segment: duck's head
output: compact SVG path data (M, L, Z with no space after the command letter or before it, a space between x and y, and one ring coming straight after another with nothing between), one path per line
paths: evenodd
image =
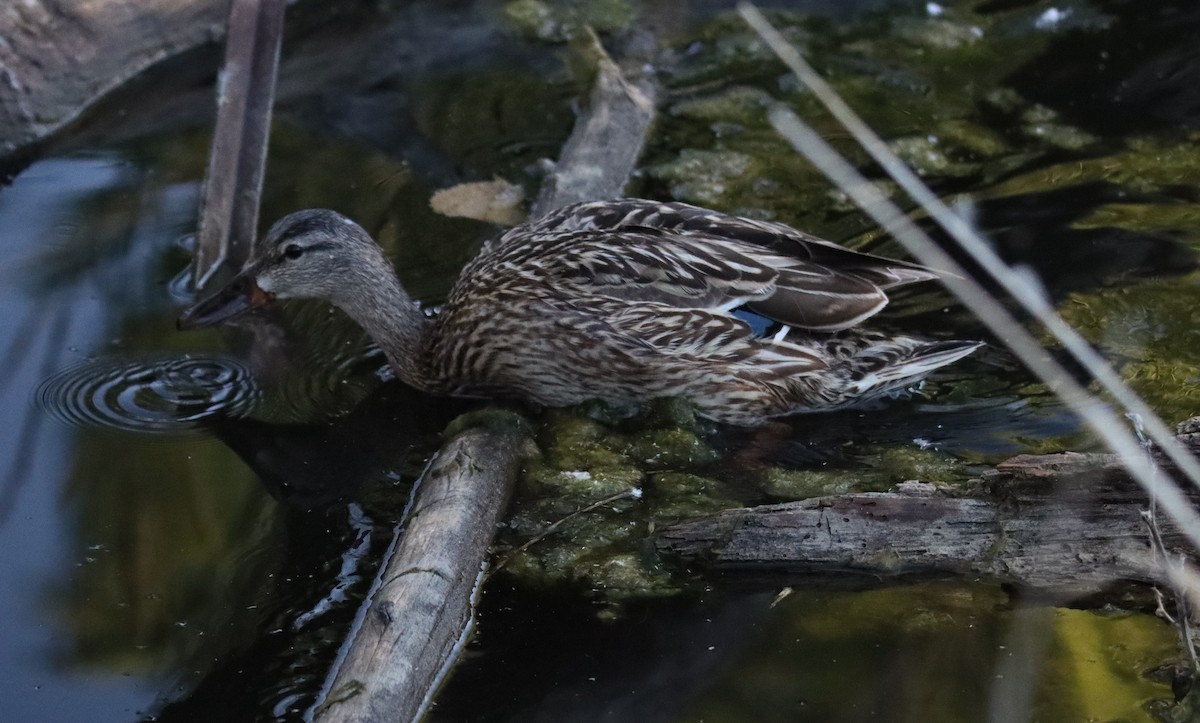
M191 329L210 326L235 317L251 309L263 306L278 298L320 298L342 306L347 297L387 278L394 278L394 273L379 247L359 225L334 211L319 209L310 209L292 213L278 220L257 244L253 255L234 278L216 293L184 310L178 320L179 329Z

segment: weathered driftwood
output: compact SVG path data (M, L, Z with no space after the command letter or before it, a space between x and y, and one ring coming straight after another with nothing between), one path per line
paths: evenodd
M455 437L439 451L423 477L398 546L383 568L323 703L317 707L316 721L410 721L420 717L470 629L475 592L494 532L503 515L521 456L529 452L530 438L520 433L509 435L474 428Z
M69 2L43 0L0 3L0 157L25 149L69 124L96 100L161 60L222 36L229 0L172 0L168 2L132 2L128 0L73 0Z
M1141 513L1150 505L1144 493L1130 480L1114 454L1018 455L982 475L970 497L949 496L926 484L908 483L891 492L838 495L782 504L724 511L714 516L682 522L659 531L658 549L725 570L753 570L803 574L858 573L874 576L946 574L977 576L1047 592L1077 593L1094 591L1120 580L1151 582L1160 578L1150 550L1146 524ZM1194 452L1200 445L1200 418L1181 425L1180 438ZM1163 521L1164 538L1169 548L1187 551L1183 539Z
M404 531L397 550L380 574L381 583L364 606L366 616L346 644L344 660L332 673L333 681L315 711L315 721L411 721L423 715L470 630L474 594L497 522L503 517L516 462L532 440L476 431L457 438L441 450L419 490L410 523ZM639 105L633 121L628 108L630 97L625 81L611 76L612 61L605 56L600 61L601 68L589 104L578 120L553 176L545 184L562 185L563 192L543 193L534 211L543 213L576 201L617 196L631 175L654 113L653 105ZM620 150L608 146L616 141L612 134L596 130L611 121L638 137L622 137ZM560 179L588 178L582 185ZM654 97L651 89L638 102Z

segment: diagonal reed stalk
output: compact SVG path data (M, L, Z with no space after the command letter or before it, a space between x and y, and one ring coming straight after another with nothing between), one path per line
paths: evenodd
M783 104L771 108L769 119L778 132L922 263L950 273L941 281L969 309L1120 458L1132 477L1157 501L1196 549L1200 551L1200 517L1181 489L1169 477L1154 474L1154 466L1134 435L1109 406L1074 380L1064 367L1050 357L1031 333L958 264L953 258L930 239L903 212ZM832 89L751 3L740 3L737 10L770 48L890 176L1018 302L1051 333L1117 403L1143 420L1147 434L1190 481L1200 489L1200 464L1176 439L1161 419L1127 386L1077 331L1055 313L1039 281L1029 270L1009 268L966 220L937 198Z

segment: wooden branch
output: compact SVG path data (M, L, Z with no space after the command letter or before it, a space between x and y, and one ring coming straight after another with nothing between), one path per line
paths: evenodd
M644 69L655 50L654 39L645 34L635 34L626 40L627 51L620 66L607 53L594 34L589 31L587 52L595 59L596 75L587 106L582 111L553 171L545 179L530 214L534 218L561 207L578 202L613 199L620 197L641 153L656 112L657 83Z
M474 428L453 438L439 451L422 480L399 545L386 564L368 601L324 702L317 708L315 720L322 723L346 721L407 721L419 719L470 629L474 595L495 529L503 517L521 457L529 453L533 441L521 432L507 435Z
M23 151L69 124L96 100L161 60L223 36L228 0L172 0L168 2L147 2L127 0L73 0L66 2L43 0L6 1L0 9L0 157Z
M217 116L201 201L194 276L196 289L202 289L223 264L232 272L240 268L251 253L256 234L282 36L286 0L233 0L230 7L226 47L217 100Z
M975 485L972 498L950 496L922 483L906 483L893 492L838 495L782 504L732 510L666 527L657 535L658 550L724 570L757 570L783 574L843 574L849 572L889 578L901 575L981 575L994 580L1046 592L1077 594L1097 591L1118 580L1156 582L1160 576L1151 558L1143 512L1150 505L1141 489L1129 479L1114 454L1066 454L1017 456L986 472ZM1200 438L1200 418L1181 425L1180 440L1194 451ZM1161 521L1167 546L1194 557L1181 535Z

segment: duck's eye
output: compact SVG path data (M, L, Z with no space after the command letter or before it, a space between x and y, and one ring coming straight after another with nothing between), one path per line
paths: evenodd
M283 254L286 259L293 260L300 258L303 254L303 249L300 245L292 243L294 244L288 244L284 249Z

